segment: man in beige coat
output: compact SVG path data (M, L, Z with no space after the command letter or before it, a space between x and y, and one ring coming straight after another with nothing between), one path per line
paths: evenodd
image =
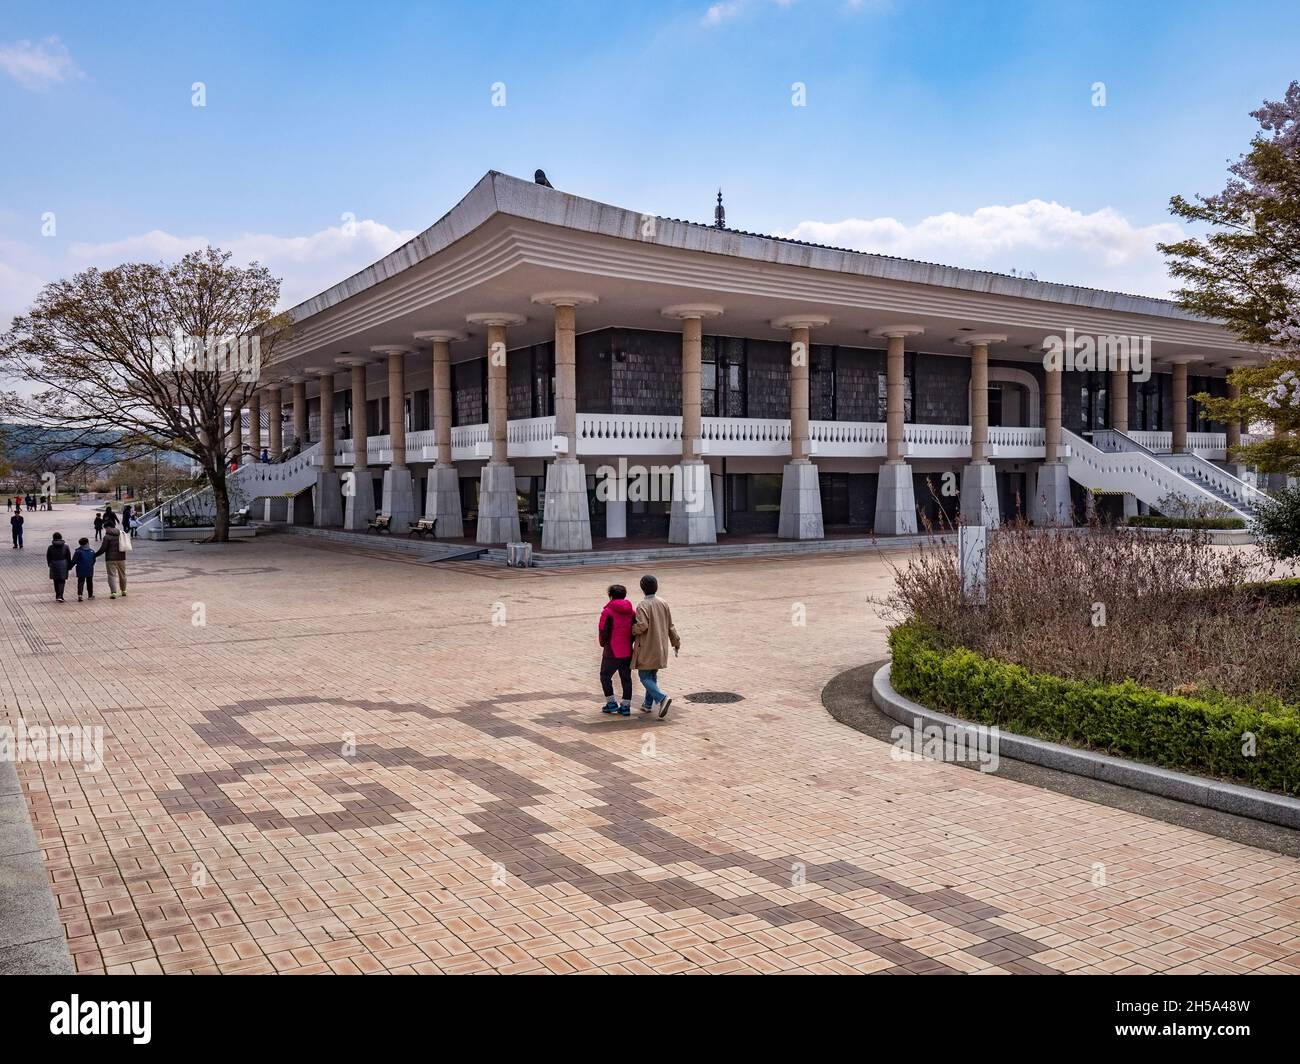
M645 689L645 700L641 711L647 713L657 706L659 719L665 718L673 701L662 692L657 683L658 670L667 667L670 647L675 656L681 647L680 639L673 625L670 608L666 602L657 597L658 583L655 577L647 574L640 579L640 586L646 597L638 604L633 625L634 640L631 667L637 670L639 679Z

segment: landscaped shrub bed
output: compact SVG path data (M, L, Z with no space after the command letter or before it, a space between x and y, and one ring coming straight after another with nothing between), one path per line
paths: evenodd
M986 604L971 608L963 596L954 545L935 542L927 545L896 569L895 589L885 601L889 616L899 622L915 618L949 642L985 656L1069 679L1116 683L1128 680L1167 694L1189 685L1260 705L1273 700L1300 705L1300 596L1280 585L1277 591L1259 590L1278 575L1275 564L1253 549L1214 547L1204 531L1165 531L1136 536L1122 528L1036 530L1014 525L989 533Z
M990 658L945 641L941 635L915 620L896 627L890 634L892 685L901 693L928 706L967 720L1012 732L1151 763L1169 769L1207 775L1289 795L1300 793L1300 710L1276 702L1271 711L1208 692L1200 696L1165 694L1130 682L1112 683L1062 678Z
M1154 532L1139 536L1116 527L1036 530L1017 525L989 532L985 601L967 601L952 544L930 543L896 569L895 588L883 602L893 621L894 683L904 694L960 717L1014 731L1289 793L1300 789L1300 579L1276 580L1276 564L1258 550L1215 547L1204 530Z
M1127 524L1131 527L1191 529L1210 530L1243 530L1247 527L1244 519L1233 517L1185 517L1154 515L1135 515L1127 518Z

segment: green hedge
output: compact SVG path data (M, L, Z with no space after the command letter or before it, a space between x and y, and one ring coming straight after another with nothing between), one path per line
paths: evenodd
M893 629L889 638L892 656L891 683L901 693L928 706L972 722L1191 773L1219 778L1289 795L1300 794L1300 708L1278 703L1270 711L1211 694L1195 698L1162 694L1129 681L1119 684L1064 679L979 655L963 647L946 646L940 638L913 620ZM1243 756L1244 735L1255 735L1255 757Z
M1129 516L1126 523L1131 527L1194 529L1217 530L1244 530L1246 526L1244 519L1235 517L1205 518L1175 517L1151 515Z

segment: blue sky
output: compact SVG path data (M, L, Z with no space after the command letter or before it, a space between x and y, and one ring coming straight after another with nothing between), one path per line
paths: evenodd
M914 0L761 0L535 3L126 3L110 5L5 0L0 34L0 317L19 311L41 282L93 263L168 258L206 239L266 261L284 278L286 299L294 302L364 265L437 219L489 168L528 177L540 165L559 188L639 210L708 222L717 186L722 185L732 225L981 268L1034 270L1041 278L1162 294L1168 287L1153 242L1176 234L1166 209L1170 194L1214 191L1255 127L1247 113L1300 76L1300 3L949 2ZM191 106L193 83L204 82L207 106ZM806 86L806 106L792 106L795 82ZM505 85L505 107L493 106L493 84ZM1105 107L1092 106L1097 81L1105 85ZM41 235L45 212L54 214L54 234ZM345 214L360 222L345 236Z

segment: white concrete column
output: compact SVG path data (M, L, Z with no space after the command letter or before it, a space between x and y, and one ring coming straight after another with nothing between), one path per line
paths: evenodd
M307 447L309 443L309 425L307 411L306 376L295 376L291 378L292 390L294 444L301 449Z
M1034 491L1030 501L1030 519L1037 526L1070 524L1072 511L1068 469L1060 454L1062 435L1062 393L1063 371L1045 361L1044 412L1045 446L1044 461L1037 471Z
M555 458L547 467L541 548L545 551L585 551L591 549L591 532L585 468L577 459L576 358L576 307L596 303L596 297L587 293L547 292L532 296L533 304L549 305L554 308L555 345L555 427L553 447Z
M1188 429L1188 363L1202 360L1202 355L1181 355L1168 360L1172 363L1172 453L1187 453L1189 449L1187 441Z
M476 542L484 545L516 542L521 540L515 474L508 457L507 327L525 324L526 317L506 312L481 312L467 315L468 324L486 327L486 337L488 376L489 434L491 443L491 457L481 472Z
M271 461L278 461L283 451L282 426L282 399L280 386L274 385L266 389L268 408L268 445Z
M334 370L322 367L309 367L306 372L318 378L319 384L320 430L320 459L316 472L316 482L313 491L314 523L316 527L333 528L341 526L343 522L343 505L340 481L335 466L334 401Z
M1117 431L1127 433L1129 426L1129 416L1128 384L1129 374L1128 369L1115 368L1112 372L1110 378L1110 427Z
M701 395L702 320L722 314L722 307L710 304L683 304L664 308L661 315L682 322L682 411L681 460L674 473L669 532L669 543L685 545L717 543L711 475L701 456L708 451L702 438Z
M823 316L793 315L771 321L772 328L789 331L791 344L790 405L790 431L791 461L784 467L778 535L782 539L822 539L824 530L818 471L810 459L813 449L809 428L810 396L809 382L811 353L810 340L811 329L829 324L829 318Z
M406 461L405 406L405 358L409 351L407 347L386 345L371 348L371 353L386 359L387 364L391 462L384 472L381 511L390 516L389 528L393 534L407 534L416 517L413 478Z
M458 473L452 460L451 431L452 427L451 344L466 339L462 332L443 330L432 330L415 333L415 340L431 343L432 397L432 413L437 462L428 469L424 516L434 522L434 535L439 538L460 538L464 535Z
M250 448L253 462L260 461L262 446L262 440L260 420L261 416L261 400L260 393L254 391L248 398Z
M1000 509L995 468L988 459L988 367L989 345L1006 342L1006 336L999 334L973 334L962 340L970 349L970 394L971 450L970 463L963 469L961 489L961 518L963 524L996 528L1000 523Z
M344 355L334 361L350 369L352 440L354 451L351 478L345 476L343 483L344 511L343 520L344 528L364 532L375 515L373 481L368 465L367 388L366 375L371 358Z
M886 366L887 409L886 414L886 459L879 472L875 520L875 530L878 534L895 535L915 534L919 528L911 467L905 460L905 350L906 338L923 334L924 330L920 325L902 324L875 330L873 335L887 339Z

